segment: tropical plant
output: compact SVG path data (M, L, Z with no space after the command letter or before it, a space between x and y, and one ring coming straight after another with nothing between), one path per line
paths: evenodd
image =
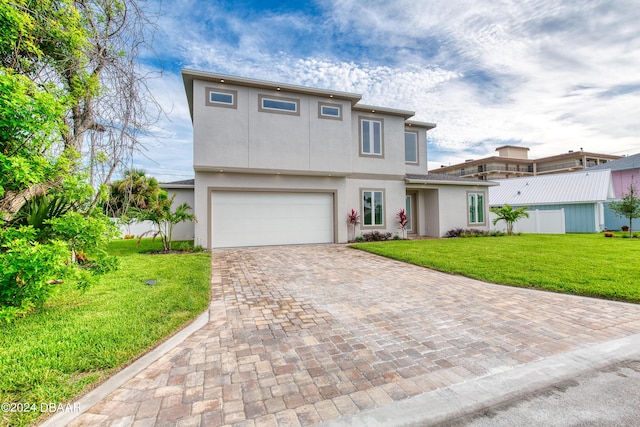
M351 212L347 214L347 220L349 236L348 240L350 241L354 241L355 239L355 228L360 222L359 220L360 216L356 210L352 209L351 208Z
M139 236L138 243L145 236L151 235L153 239L159 236L162 242L164 251L171 251L172 235L174 226L179 223L189 221L196 221L196 216L188 212L192 209L188 204L184 203L176 207L174 212L171 211L171 207L176 196L176 194L169 198L165 191L160 191L156 197L152 200L150 205L146 209L132 208L130 212L138 221L151 221L157 229L147 231Z
M498 216L492 221L495 226L499 221L504 221L506 225L507 230L507 234L512 235L513 233L513 225L518 221L523 218L527 218L530 216L526 211L527 207L522 207L514 209L511 205L506 204L499 208L492 208L491 211Z
M629 237L633 237L633 218L640 218L640 195L638 190L632 181L628 188L628 192L623 196L622 200L608 203L608 207L619 216L629 220L628 232Z
M409 220L409 218L405 211L405 209L401 209L398 214L396 214L399 223L403 233L403 239L406 239L406 230Z
M145 171L136 169L129 169L124 174L123 179L115 181L109 185L110 194L108 199L103 206L105 214L114 217L121 217L127 214L129 208L146 209L158 195L161 190L157 180L153 177L149 177L145 175Z

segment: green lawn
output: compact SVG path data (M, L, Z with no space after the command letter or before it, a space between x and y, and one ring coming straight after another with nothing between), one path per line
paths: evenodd
M44 309L8 325L0 326L0 403L24 402L37 404L37 411L24 413L0 412L0 425L22 426L33 422L39 415L40 403L58 403L73 402L77 396L105 379L112 373L149 350L203 312L208 305L210 292L210 254L206 252L181 254L150 255L139 252L162 249L160 242L143 241L139 249L134 240L112 242L109 252L118 256L120 268L116 271L101 276L98 283L81 293L71 283L60 285L59 291L47 303ZM157 280L156 286L148 286L144 280Z
M601 234L531 235L399 241L354 244L353 247L399 260L451 273L458 274L490 282L515 286L528 287L600 298L640 303L640 239L606 238Z

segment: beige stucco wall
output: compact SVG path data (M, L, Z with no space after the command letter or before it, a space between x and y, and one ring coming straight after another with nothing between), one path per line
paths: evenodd
M379 179L371 179L362 178L358 179L349 179L346 181L347 185L346 201L347 205L345 210L339 213L346 220L347 213L354 209L360 214L360 225L356 227L356 237L368 232L377 231L401 235L401 230L396 215L399 211L405 207L405 185L403 177L395 180ZM363 214L362 191L366 190L383 191L384 195L383 207L384 209L384 222L383 226L367 226L363 225Z
M426 140L427 136L427 132L425 128L411 127L405 127L406 131L414 132L418 133L418 164L405 163L405 169L406 173L411 174L426 174L428 169L427 164L428 159L427 150L427 144ZM402 149L404 154L404 140L403 142Z
M349 102L316 96L288 92L227 85L210 82L194 81L194 141L194 167L257 169L287 171L305 171L343 173L351 173L351 111ZM299 114L294 115L260 111L259 104L260 94L275 98L295 99L299 101ZM206 87L237 91L237 109L206 105ZM342 120L319 118L318 107L319 102L337 105L342 108Z
M485 230L489 230L488 209L488 192L486 187L444 185L438 190L439 198L439 232L441 237L448 231L455 228L463 228L467 229L472 228ZM467 198L467 191L482 192L485 194L485 225L468 225Z
M354 173L376 174L405 175L404 132L404 118L402 117L361 111L354 111L352 118L351 154L353 161L353 169ZM382 156L364 155L361 154L360 118L383 121L383 141Z

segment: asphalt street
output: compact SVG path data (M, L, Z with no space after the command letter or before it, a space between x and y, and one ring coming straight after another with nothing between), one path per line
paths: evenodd
M527 426L630 426L640 426L640 359L617 364L564 381L539 391L523 396L489 409L446 423L450 427L466 426L470 427Z

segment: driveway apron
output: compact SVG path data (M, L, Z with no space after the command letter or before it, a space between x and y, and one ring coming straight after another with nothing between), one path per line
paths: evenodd
M211 301L208 323L127 381L101 401L71 421L69 425L198 426L231 425L244 426L304 426L338 421L423 394L471 382L570 352L575 352L640 333L640 306L489 284L398 262L338 245L312 245L214 250L212 254Z

